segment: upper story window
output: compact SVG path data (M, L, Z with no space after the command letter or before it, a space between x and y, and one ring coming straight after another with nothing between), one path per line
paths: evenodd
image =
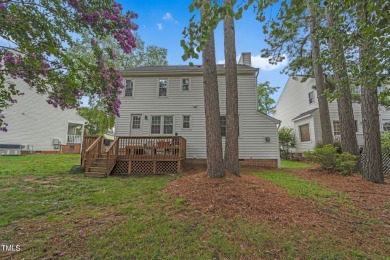
M310 135L309 124L306 124L299 126L300 138L301 142L309 142L310 140Z
M131 97L133 96L133 92L134 84L133 80L126 80L125 92L125 96Z
M351 94L354 95L360 95L361 93L361 87L359 86L351 86Z
M191 119L190 115L183 115L183 124L182 128L185 129L189 129L190 127L190 121Z
M339 121L333 121L333 133L335 137L338 136L340 136L340 125Z
M181 81L182 90L185 91L189 91L190 89L190 79L188 78L182 78Z
M167 96L168 88L168 79L159 79L159 96Z
M309 104L315 103L314 102L314 91L312 91L308 93L309 100Z

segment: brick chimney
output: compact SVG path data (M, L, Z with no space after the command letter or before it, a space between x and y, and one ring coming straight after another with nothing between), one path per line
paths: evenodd
M244 52L242 53L241 53L238 63L239 64L244 65L251 66L251 52Z

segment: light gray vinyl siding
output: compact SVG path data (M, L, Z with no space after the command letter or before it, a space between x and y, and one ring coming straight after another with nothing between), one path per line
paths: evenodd
M300 124L300 120L294 122L292 119L305 112L318 108L317 91L312 87L316 84L314 78L310 78L305 82L300 82L303 77L297 77L297 80L290 76L277 103L273 116L277 119L282 121L281 126L291 127L295 129L296 139L299 135L299 131L297 131L297 124ZM317 109L312 115L311 122L314 126L311 128L314 132L312 137L314 138L312 143L308 143L302 144L297 140L295 152L301 152L314 149L315 143L322 141L322 135L319 111ZM364 145L361 107L360 103L353 103L354 118L357 122L358 129L357 134L358 145L361 147ZM339 121L337 101L329 102L329 110L332 127L333 132L333 121ZM381 129L382 131L382 119L390 119L390 112L383 107L379 107L380 115ZM315 102L309 105L308 94L310 91L314 91Z
M134 79L134 97L130 98L126 97L121 98L122 105L120 111L120 117L116 118L116 136L127 136L132 135L130 127L130 119L132 114L142 114L142 136L153 136L150 131L151 127L151 115L174 115L174 132L183 137L187 140L187 158L206 158L205 116L204 107L203 80L202 76L198 75L178 75L166 77L164 76L159 77L149 76L138 76L127 77ZM270 118L257 112L257 103L256 78L254 74L240 75L238 79L239 91L239 114L240 126L239 151L241 159L277 159L279 155L278 143L276 131L277 127L277 121ZM220 99L221 115L225 115L226 111L226 101L225 80L223 74L218 77ZM168 78L168 97L158 97L158 82L159 78ZM191 115L191 124L190 129L182 129L182 115ZM190 78L190 91L183 91L181 88L181 80L184 76ZM271 137L271 143L265 143L265 137Z
M8 132L0 132L0 144L17 144L33 146L33 150L40 151L54 151L53 143L53 139L59 139L62 144L66 144L67 139L68 125L70 123L84 124L85 120L76 114L76 110L63 110L54 107L46 102L46 97L38 94L29 88L27 84L20 80L15 80L16 86L24 95L16 97L17 101L14 105L4 111L5 119L8 124Z

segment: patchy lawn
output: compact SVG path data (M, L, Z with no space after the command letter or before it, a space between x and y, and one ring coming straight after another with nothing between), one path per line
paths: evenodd
M385 259L390 255L390 202L390 184L380 185L364 182L358 176L344 177L313 171L307 164L283 162L284 170L278 171L250 168L242 168L242 177L228 176L223 179L210 179L203 173L204 167L188 167L186 176L110 177L106 179L85 178L79 174L72 175L66 172L74 165L80 164L80 157L72 155L38 155L17 157L0 157L0 244L21 245L21 251L9 252L0 251L0 257L19 259L63 257L69 259L79 258L168 259L218 259L301 258L362 259L366 258Z

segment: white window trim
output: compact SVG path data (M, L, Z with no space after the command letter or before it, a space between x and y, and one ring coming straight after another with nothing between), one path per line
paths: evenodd
M142 131L142 114L131 114L130 117L130 130L138 130ZM133 128L133 116L140 116L140 128Z
M390 131L385 131L384 128L384 123L389 122L390 122L390 119L384 118L385 119L381 119L381 132L388 132Z
M175 134L175 116L173 115L151 115L149 116L150 120L149 129L149 134L153 136L174 136ZM173 128L172 130L172 134L164 134L164 117L167 116L172 116L173 118L172 124ZM156 116L161 118L160 123L160 133L158 134L154 134L151 132L152 128L152 117L155 116Z
M182 92L190 92L191 90L191 78L189 77L181 77L180 80L180 88ZM189 81L189 83L188 90L183 90L183 79L188 79Z
M314 91L315 90L311 91L308 93L308 97L309 105L316 103L315 102L315 95ZM311 103L310 100L310 93L313 93L313 100Z
M188 131L192 129L192 119L193 115L191 114L184 114L186 115L182 115L181 130L186 131ZM190 118L189 122L190 126L189 128L185 128L183 127L184 121L184 116L189 116Z
M161 77L163 78L158 78L157 83L157 97L160 98L165 98L169 97L169 91L170 85L169 80L170 82L169 78L167 78ZM167 95L165 96L161 96L159 95L160 91L159 92L160 88L160 80L167 80Z
M123 97L127 99L128 98L134 98L135 94L135 79L133 78L126 78L125 77L124 82L125 87L123 93ZM133 81L133 85L132 96L126 96L126 82L127 80L131 80Z
M300 143L311 143L312 141L311 131L310 126L310 122L306 122L304 123L303 123L299 125L298 126L299 139ZM310 140L308 141L301 141L301 136L300 127L304 125L308 125L309 126L308 130L309 128L309 134Z

